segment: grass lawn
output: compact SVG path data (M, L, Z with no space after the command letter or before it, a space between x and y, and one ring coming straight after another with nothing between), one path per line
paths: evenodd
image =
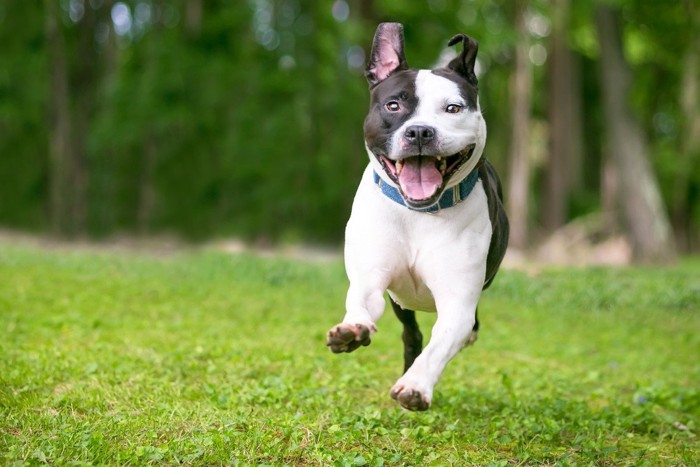
M432 465L698 465L700 456L700 263L695 259L670 268L546 270L535 276L503 270L480 303L480 340L449 364L436 390L430 411L414 414L401 410L387 394L402 368L401 328L389 309L370 347L336 356L325 348L325 331L342 318L346 281L341 262L318 264L205 251L181 253L161 257L111 252L54 250L0 243L0 464L109 464ZM427 337L434 315L421 314L422 328Z

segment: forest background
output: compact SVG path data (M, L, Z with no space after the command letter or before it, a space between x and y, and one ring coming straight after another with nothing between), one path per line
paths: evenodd
M193 0L12 0L0 2L0 226L72 238L173 233L191 241L234 236L261 243L294 242L340 243L359 177L367 161L361 132L369 96L363 71L376 24L384 20L404 23L407 59L412 67L425 68L435 63L453 33L464 32L479 40L480 101L489 131L486 154L502 175L512 227L511 246L523 249L534 246L573 220L594 219L596 236L623 232L637 261L664 261L700 249L700 9L694 1L446 0L263 0L213 1Z

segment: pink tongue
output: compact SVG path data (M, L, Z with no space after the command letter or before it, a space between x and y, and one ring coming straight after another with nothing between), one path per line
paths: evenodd
M442 176L435 166L434 158L416 156L405 159L403 167L398 177L400 185L405 195L414 200L422 200L431 197L436 191L442 183Z

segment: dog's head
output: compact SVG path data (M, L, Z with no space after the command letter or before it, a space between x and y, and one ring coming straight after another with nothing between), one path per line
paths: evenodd
M461 42L463 51L445 67L433 70L420 70L409 68L404 55L403 26L398 23L381 23L377 29L365 74L370 86L370 109L364 123L365 143L376 172L385 180L397 186L406 204L412 208L424 208L435 204L446 189L457 184L471 172L481 157L486 139L486 127L479 108L477 79L474 70L478 44L473 38L462 34L455 35L448 43L449 47Z

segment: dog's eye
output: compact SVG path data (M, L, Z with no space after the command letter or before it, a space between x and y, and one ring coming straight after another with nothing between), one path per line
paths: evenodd
M449 104L445 109L446 112L449 113L458 113L462 110L462 106L461 105L453 104Z
M396 112L400 110L400 104L396 101L391 101L385 104L386 109L390 111L391 112Z

